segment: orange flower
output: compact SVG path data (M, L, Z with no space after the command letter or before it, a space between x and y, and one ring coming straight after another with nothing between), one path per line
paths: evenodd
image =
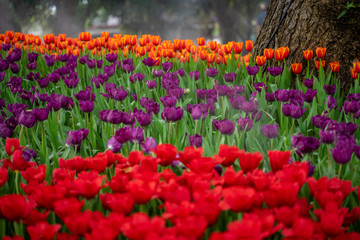
M275 50L275 59L278 61L282 61L285 57L285 52L284 48L280 47L282 48L276 49Z
M210 41L208 42L208 46L209 46L211 50L215 51L217 47L217 42L215 41Z
M146 54L146 47L140 47L136 49L138 50L137 51L140 56L142 56Z
M193 56L197 51L197 47L194 45L190 47L190 52Z
M259 66L263 66L264 65L266 61L266 57L264 56L257 56L256 59L256 64Z
M174 39L173 42L174 42L174 46L175 50L180 50L181 48L181 40L177 39Z
M218 64L222 64L223 62L223 57L221 55L217 55L216 59L216 63Z
M302 70L302 63L293 63L291 64L292 72L295 74L299 74Z
M211 53L207 55L207 61L210 65L211 64L215 61L216 57L216 55L217 54Z
M15 35L14 36L14 31L6 31L5 35L6 33L6 37L8 37L11 41L13 39Z
M79 39L82 41L90 41L91 39L92 38L90 33L88 32L81 32L79 35Z
M303 53L305 60L309 61L310 60L313 58L313 50L307 50L303 51Z
M339 72L339 68L340 66L339 62L332 62L329 64L333 73L335 73Z
M225 54L224 50L221 48L219 49L218 50L218 55L222 56L222 58Z
M353 67L356 73L360 73L360 62L355 62L354 64L353 62Z
M131 35L129 40L130 40L129 44L133 46L136 45L137 41L137 35Z
M44 36L44 40L45 44L49 44L54 43L55 38L54 40L54 34L45 34Z
M59 41L64 42L62 41L66 41L66 34L59 34Z
M359 75L358 74L353 67L352 69L351 67L351 77L354 79L358 79Z
M200 50L199 53L201 61L202 60L206 60L207 59L207 55L208 55L207 51Z
M142 47L146 45L146 39L144 38L140 38L139 41L139 45Z
M317 57L321 59L322 58L324 58L326 52L326 48L322 47L317 47L316 49L316 53Z
M325 66L325 60L320 60L319 62L317 59L315 62L316 69L317 67L318 71L320 67L320 62L321 61L321 65L323 69Z
M251 52L253 48L253 41L251 40L246 40L245 43L245 47L248 52Z
M222 47L223 51L224 49L225 54L227 54L231 53L232 49L232 44L230 43L228 44L224 44Z
M264 56L265 56L267 60L271 60L273 57L274 53L274 49L271 48L267 49L269 48L265 48L264 51Z
M197 38L198 45L201 46L205 45L205 38L201 37L203 38Z
M289 47L281 47L284 51L284 59L286 59L289 55Z
M109 32L102 32L101 35L101 37L104 37L106 42L107 41L109 40Z
M241 42L236 42L238 43L234 43L234 51L236 54L240 54L242 52L243 48L243 43Z

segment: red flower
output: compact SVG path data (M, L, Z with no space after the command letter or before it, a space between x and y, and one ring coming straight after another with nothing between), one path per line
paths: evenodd
M77 196L81 196L90 199L94 198L99 192L102 186L103 179L106 177L105 175L101 176L95 171L93 170L89 172L82 172L78 174L78 178L74 180L70 190L72 194L74 194Z
M267 49L269 48L265 48L264 51L264 56L265 56L267 60L271 60L273 57L274 53L274 49L271 48Z
M5 146L6 152L10 157L16 150L20 150L20 143L19 139L15 138L7 138L6 141Z
M155 192L157 184L155 181L150 181L143 179L138 178L131 181L130 181L128 185L128 189L132 196L136 204L143 204L147 203L151 199Z
M192 160L196 158L200 158L202 156L204 149L200 147L201 148L196 148L193 146L188 146L186 147L185 147L183 152L179 151L180 161L185 165L186 165L192 161Z
M10 167L13 171L20 170L18 171L24 170L30 166L31 165L27 162L25 160L22 154L22 150L15 150L15 151L12 155L12 165L11 163Z
M230 209L235 212L241 212L250 211L256 198L256 191L252 188L246 188L234 186L235 187L230 187L223 189L223 190L222 194L225 202ZM222 205L224 206L222 207L226 209L226 205Z
M175 227L177 234L177 235L182 236L187 239L192 239L190 238L197 239L202 239L203 236L205 232L207 226L207 222L203 216L191 215L183 218L177 218L175 221Z
M49 223L45 222L40 222L35 225L36 226L31 226L27 227L27 230L32 240L50 240L54 239L54 237L57 231L58 231L61 229L61 225L60 224L50 225Z
M170 144L159 144L154 152L159 160L159 164L162 166L169 166L176 157L177 151L176 147Z
M52 177L52 183L55 184L62 181L69 180L73 180L75 176L76 172L75 170L66 169L62 169L56 168L53 170Z
M49 210L53 210L54 204L57 201L64 198L65 192L65 188L62 186L58 184L59 185L52 185L48 186L42 185L38 185L34 191L36 191L29 197L32 197L36 202L39 206L45 208Z
M46 211L40 212L39 210L33 209L32 209L28 215L27 215L23 221L25 225L30 226L36 225L36 224L40 222L44 222L47 221L47 218L50 213L50 211Z
M347 213L348 209L346 208L339 208L335 202L329 201L326 205L325 210L319 209L315 210L314 213L320 217L320 227L323 232L328 236L326 237L335 237L346 231L347 228L342 228L342 226L344 219L346 213Z
M298 184L296 183L284 182L277 182L271 186L270 187L269 191L264 192L264 200L265 202L270 208L284 206L293 206L295 203L297 199L299 190L300 189Z
M16 194L9 194L11 195L7 195L0 197L0 215L2 215L6 220L11 221L18 221L20 220L29 214L31 210L35 207L33 202L27 202L25 196Z
M309 218L297 218L291 229L285 229L284 228L283 233L287 240L288 239L311 239L311 238L314 234L315 230L315 226L313 221ZM320 236L317 237L320 237L315 239L324 239Z
M324 68L325 66L325 60L322 60L318 61L320 60L315 60L315 65L318 70L319 70L320 66L320 61L321 63L321 67Z
M323 47L317 47L316 49L316 53L317 57L321 59L322 58L324 58L325 54L327 49Z
M220 159L218 163L225 167L228 167L234 164L235 160L239 158L244 152L243 150L241 151L235 146L230 146L223 144L221 146L220 144L219 155Z
M16 235L15 235L11 237L7 236L5 236L1 239L4 240L24 240L24 238L20 236Z
M251 40L246 40L245 43L245 47L248 52L251 52L253 48L253 41Z
M257 56L256 59L256 64L259 66L263 66L264 65L266 61L266 57L264 56Z
M250 215L250 217L245 217L240 221L234 221L228 224L228 231L223 233L224 239L245 239L260 240L266 238L262 232L262 223L260 218L255 215Z
M298 219L300 210L299 206L295 205L294 207L284 206L275 209L275 217L277 222L281 222L282 223L287 227L291 227L297 219Z
M99 173L100 173L104 172L108 164L108 159L106 154L104 153L99 153L93 157L89 157L84 159L85 167L86 169L93 170Z
M330 62L330 64L329 64L333 73L335 73L339 72L340 65L339 62Z
M240 155L239 160L240 165L241 169L245 172L250 172L257 168L263 158L263 156L260 152L257 152L253 153L245 153Z
M281 169L282 169L283 166L289 163L291 152L289 151L268 151L268 155L271 168L273 172L275 172Z
M235 43L234 44L234 51L236 54L240 54L242 52L243 48L243 43L241 42L237 42Z
M197 38L198 45L201 46L205 45L205 38L201 37L203 38Z
M307 50L303 51L303 53L305 60L309 61L310 60L313 58L313 50Z
M21 172L21 174L23 177L27 182L34 181L40 183L44 181L46 176L46 166L45 164L43 165L37 165L39 166L35 169L34 167L30 167L26 169L27 170Z
M284 165L282 170L276 172L276 176L282 181L297 182L301 188L305 182L306 182L308 174L308 164L305 162L295 162L295 163Z
M112 210L112 211L120 214L129 215L131 212L133 208L134 204L134 200L131 195L130 193L116 193L110 194L112 193L108 193L100 195L100 199L104 208L104 209L108 209Z
M302 64L300 63L292 63L291 65L292 71L294 74L298 74L301 73L302 69Z
M123 225L121 229L122 229L122 233L128 238L134 240L141 240L146 239L146 236L150 233L158 233L163 231L165 226L165 220L158 216L156 216L150 220L148 215L144 213L134 213Z
M1 167L0 168L0 187L4 185L8 180L8 172L7 168Z
M282 61L285 57L285 49L282 47L278 49L275 49L275 59L278 61Z
M354 79L358 79L359 74L356 72L354 68L351 68L351 77Z
M122 193L127 192L127 187L129 180L130 182L131 177L127 174L124 174L121 173L117 174L113 177L111 179L109 183L108 184L112 191L115 192Z
M353 63L353 68L356 73L360 73L360 62L357 62Z
M85 170L85 163L83 158L79 156L76 156L71 159L63 160L65 159L59 158L59 167L61 168L65 168L77 171L77 172L81 172L81 171Z
M69 217L73 215L74 214L80 213L82 208L84 204L84 200L81 200L81 201L76 198L72 197L73 198L67 198L56 201L53 205L54 207L54 211L59 218L63 220L67 217Z
M214 169L215 163L213 158L209 157L200 157L202 158L197 158L192 160L189 164L186 165L191 171L198 174L209 173Z
M82 213L81 212L76 214L71 215L70 217L66 217L64 220L64 222L67 228L75 235L79 236L83 236L90 231L90 223L92 219L92 212L89 210L87 210Z

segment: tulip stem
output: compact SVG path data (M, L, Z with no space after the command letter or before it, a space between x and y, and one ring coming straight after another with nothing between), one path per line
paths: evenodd
M228 144L230 147L230 135L227 135Z
M219 149L221 134L220 130L219 132L216 146L217 148L216 147L215 151L216 153Z
M30 138L29 137L28 128L26 128L26 135L29 148L30 148Z
M19 194L19 185L18 180L19 176L19 172L17 169L15 172L15 186L16 194Z
M327 150L328 164L328 175L330 171L330 151L328 147L327 146Z
M171 134L170 136L171 132L171 127L172 123L170 121L169 123L169 127L168 140L169 145L171 141L170 142L170 138Z
M24 126L21 126L19 134L19 141L21 141L21 138Z
M196 134L197 126L198 121L196 119L195 123L195 127L194 134Z
M273 150L273 139L271 139L270 142L270 150Z
M45 142L44 133L44 129L43 122L41 122L41 130L42 146L42 154L45 154ZM43 158L47 157L46 158L48 157L44 155L43 155ZM44 160L45 159L41 159L42 163Z
M338 178L341 179L341 176L342 164L340 164L338 174Z

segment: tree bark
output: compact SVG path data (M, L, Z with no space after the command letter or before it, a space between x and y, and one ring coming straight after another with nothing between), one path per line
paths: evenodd
M304 67L308 65L303 56L303 51L311 48L314 52L314 57L310 64L310 70L317 71L315 67L314 60L316 57L315 51L316 47L327 47L325 58L326 62L325 71L330 72L330 68L329 63L333 61L340 61L340 71L337 76L341 83L342 88L347 91L353 82L351 77L350 70L353 62L359 61L360 53L360 22L358 18L360 15L360 7L350 9L347 14L339 19L337 18L345 8L348 0L271 0L263 25L255 43L254 56L259 55L263 55L264 48L277 48L283 46L288 46L291 51L287 60L288 63L302 62ZM277 26L282 15L284 15L286 7L292 2L283 20L279 26L278 30L273 40L269 41Z

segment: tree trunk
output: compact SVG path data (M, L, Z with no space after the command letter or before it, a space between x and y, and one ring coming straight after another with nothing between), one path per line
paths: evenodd
M325 57L326 63L325 69L327 72L331 71L329 63L333 61L340 61L340 71L337 78L341 80L342 87L346 92L353 82L351 78L350 69L354 61L359 61L360 53L360 22L358 18L360 15L360 7L352 8L340 19L337 18L345 8L348 0L323 0L319 1L309 0L271 0L263 25L255 43L254 56L259 55L263 55L264 48L277 48L283 46L287 46L291 49L287 63L302 62L304 67L308 65L303 56L303 50L310 49L314 50L314 59L310 62L311 70L317 71L313 60L317 58L315 52L316 47L326 47L327 49ZM277 26L281 17L285 12L288 6L290 6L273 39L269 41Z

